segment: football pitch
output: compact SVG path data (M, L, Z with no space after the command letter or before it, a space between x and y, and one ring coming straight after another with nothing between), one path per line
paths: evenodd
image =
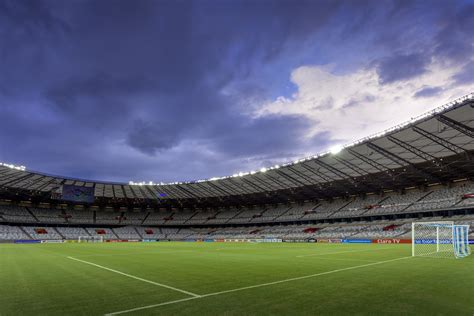
M0 315L257 315L379 315L383 314L438 315L474 315L474 256L461 259L411 258L410 245L278 243L220 243L164 242L160 243L136 243L32 244L28 245L0 244Z

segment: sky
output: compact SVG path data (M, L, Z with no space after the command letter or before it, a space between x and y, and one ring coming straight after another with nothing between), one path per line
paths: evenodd
M259 169L309 156L381 131L474 91L474 1L436 0L415 1L361 0L340 1L264 0L152 0L51 1L33 0L0 0L0 162L24 165L30 170L76 178L119 182L138 181L172 182L203 179Z

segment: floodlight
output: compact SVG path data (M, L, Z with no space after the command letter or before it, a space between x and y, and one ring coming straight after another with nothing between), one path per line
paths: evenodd
M344 146L338 145L336 145L330 148L330 153L334 155L335 155L342 151L343 147Z

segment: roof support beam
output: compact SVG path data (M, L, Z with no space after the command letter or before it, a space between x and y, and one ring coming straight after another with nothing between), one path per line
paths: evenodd
M343 165L350 169L356 173L360 176L365 176L369 173L365 170L364 170L358 166L340 157L334 156L332 158Z
M297 185L302 186L306 186L307 184L300 181L294 178L280 170L275 170L276 173L284 177L290 181L291 182Z
M329 186L326 184L330 183L329 184L335 181L334 179L329 177L322 173L318 173L311 167L306 164L306 162L303 162L299 164L299 165L312 174L317 177L321 179L324 183L316 183L317 186L320 190L325 191L330 191L334 195L341 194L339 193L345 191L343 190L336 191L326 188ZM331 188L334 189L334 187Z
M38 191L42 191L42 189L47 187L51 184L55 182L58 183L58 187L62 185L65 181L66 180L61 180L54 178L51 179L51 180L46 183L45 183L36 189Z
M276 179L270 175L269 176L268 172L267 172L262 175L266 178L267 178L278 187L280 187L277 189L281 189L284 190L288 188L283 185ZM264 180L257 178L259 177L254 177L257 179L261 181L263 181Z
M371 180L366 182L366 186L371 188L372 189L377 191L379 189L383 188L385 185L385 183L379 179L371 175L365 170L354 164L353 163L342 158L341 157L333 156L332 158L355 172L360 176L364 178L368 178ZM381 187L379 187L370 184L370 181L372 181L378 185Z
M239 198L237 193L231 191L231 192L227 191L220 187L214 184L209 181L210 182L206 182L209 186L215 189L223 195L216 194L211 190L207 188L201 183L198 182L194 184L198 186L209 195L209 198L216 198L220 201L224 202L225 200L226 199L230 201L234 200L237 202L241 202L241 199Z
M180 200L183 198L179 196L181 195L180 193L182 192L178 192L178 195L176 192L172 187L173 186L169 185L167 186L160 186L160 190L158 191L164 191L165 194L171 198L178 199L176 200ZM145 199L147 199L147 195L146 194L142 192L143 195Z
M392 136L388 136L387 138L392 142L410 152L423 159L427 161L437 161L437 158L423 151L422 150L407 143Z
M13 177L17 175L15 174L9 177L8 181L7 181L4 183L0 184L0 186L5 186L17 183L17 182L25 180L34 176L36 174L30 173L28 173L19 177ZM13 180L10 180L11 179Z
M303 189L304 188L308 186L309 185L296 179L287 174L281 170L275 170L276 172L277 173L284 177L288 179L292 182L296 184L298 186L295 188L289 188L290 191L294 193L295 189L300 189L304 197L308 197L312 198L311 193L310 195L306 195L310 193Z
M292 166L288 166L287 168L297 175L301 177L307 181L309 186L314 187L312 188L308 188L309 192L318 194L318 195L326 198L330 197L326 194L325 194L320 183L314 181L316 180L312 178L307 176L307 175L296 169ZM315 188L316 187L319 189L315 190Z
M296 169L292 166L291 165L287 167L290 170L294 173L302 178L310 184L306 184L308 185L312 185L319 184L319 182L315 182L315 179L309 177L300 171Z
M246 183L250 186L257 189L257 191L253 193L256 193L263 192L270 191L272 190L270 189L265 186L263 186L263 187L251 181L244 178L241 179L241 181ZM231 179L229 179L233 184L238 185L238 183L237 183Z
M458 154L464 152L464 149L444 139L425 130L416 126L412 126L412 130L421 135L429 139L443 147L451 151L456 154Z
M238 195L251 193L253 192L249 191L242 186L238 185L235 186L235 189L233 186L229 185L224 181L226 180L222 180L217 184L215 184L213 183L214 186L222 186L226 191L230 191L231 192L235 195ZM228 182L231 182L233 184L235 183L230 181ZM241 191L236 191L239 190Z
M392 171L388 168L381 164L357 152L356 151L349 148L347 148L347 150L350 154L354 156L360 160L368 164L374 168L381 172L388 172L392 174Z
M324 168L330 171L334 174L344 179L351 179L349 180L352 184L353 181L351 176L324 162L319 159L317 159L313 161L318 164Z
M425 177L426 181L428 179L433 180L437 182L441 182L441 181L438 177L431 174L417 167L411 163L407 160L381 147L370 142L367 142L366 145L370 148L382 155L398 164L402 167L406 166L416 171Z
M179 185L176 185L176 189L177 188L187 193L198 200L199 201L201 200L201 196L200 198L199 193L197 195L189 190Z
M440 115L436 117L437 120L454 129L472 138L474 138L474 128L472 128L460 122L443 115Z
M327 186L329 186L339 191L339 195L346 195L347 189L340 183L348 183L355 187L351 181L352 180L351 178L347 179L343 176L338 175L344 179L337 179L327 175L328 174L324 174L324 176L327 182L326 186L326 190L327 190ZM316 165L321 168L328 170L333 174L339 175L333 171L329 167L325 167L326 164L316 159L314 160L310 160ZM322 177L323 172L317 173L316 174L313 170L313 174L315 174L321 177ZM302 163L301 165L305 167L305 169L310 170L310 168L308 168ZM337 183L340 187L334 186L332 185Z
M205 187L205 186L198 182L192 184L195 185L198 187L207 194L208 194L209 197L214 197L215 193L213 192L209 189ZM229 195L229 193L220 189L221 188L212 187L215 188L220 192L225 194L223 195Z
M316 172L308 166L304 162L300 164L302 166L307 170L311 171L313 174L323 179L324 181L329 182L335 181L338 180L326 174ZM321 167L318 163L317 165L316 159L314 160L310 160L320 168Z
M430 154L425 152L420 149L392 136L388 136L388 139L399 146L405 149L419 157L434 164L436 167L441 168L445 170L451 172L453 168L454 169L459 173L459 172L463 173L461 169L452 167L441 159L438 158Z

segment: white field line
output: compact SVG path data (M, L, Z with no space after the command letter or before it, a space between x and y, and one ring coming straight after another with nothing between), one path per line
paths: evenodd
M249 286L234 289L211 293L205 294L195 297L191 297L178 300L171 301L150 305L105 314L105 316L109 316L123 314L157 307L161 306L174 304L182 302L214 296L235 292L257 288L278 284L295 281L316 277L351 270L392 262L405 259L412 258L411 256L407 256L389 260L381 261L360 265L328 271L309 275L292 278Z
M147 283L179 292L189 295L196 298L200 297L200 295L187 291L167 285L149 280L145 279L132 275L116 270L107 267L83 260L68 256L67 258L73 260L87 264L93 266L112 272L128 277L134 279Z
M357 250L353 250L337 252L319 253L309 254L305 255L301 255L295 256L299 258L303 257L316 256L320 256L345 253L349 253L364 252L371 251L390 250L394 250L394 248L382 248L380 249L371 249Z

